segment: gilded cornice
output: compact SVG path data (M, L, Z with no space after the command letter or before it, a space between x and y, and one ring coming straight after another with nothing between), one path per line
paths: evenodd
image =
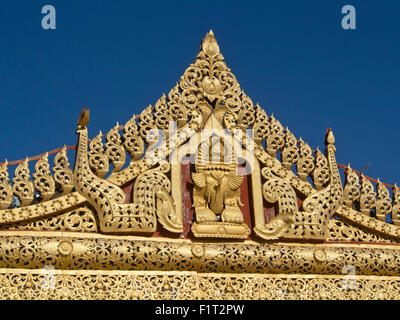
M332 243L308 244L279 242L273 243L248 241L240 242L205 242L177 239L151 238L132 236L111 236L89 233L52 232L0 231L0 268L16 268L39 269L51 264L55 269L70 270L81 270L85 269L96 270L149 270L239 273L282 274L343 274L346 266L353 265L356 275L395 276L399 274L400 266L400 246L392 244Z

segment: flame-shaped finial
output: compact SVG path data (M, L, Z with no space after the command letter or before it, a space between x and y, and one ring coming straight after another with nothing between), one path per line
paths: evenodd
M217 42L215 38L214 34L212 30L208 33L207 34L203 40L201 46L201 51L205 53L207 55L211 57L218 55L220 52L220 50Z

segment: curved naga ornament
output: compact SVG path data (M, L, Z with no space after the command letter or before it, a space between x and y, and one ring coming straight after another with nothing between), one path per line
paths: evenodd
M327 132L325 141L326 145L327 162L326 164L327 170L322 181L326 181L328 185L309 196L303 201L302 207L303 211L298 212L294 220L296 220L291 229L288 233L288 237L292 238L325 239L327 236L327 227L328 221L343 202L343 189L335 155L336 149L334 145L335 139L332 131L329 129ZM322 187L321 179L314 183ZM316 157L324 157L321 153Z
M280 238L295 239L325 239L327 235L327 221L335 212L342 202L343 193L341 181L335 157L334 137L332 131L328 130L326 137L327 159L317 150L317 166L326 167L323 172L324 179L320 179L320 175L315 174L315 183L320 188L314 189L305 181L305 176L300 176L301 180L295 176L288 165L284 166L275 158L275 153L269 154L264 150L260 140L256 142L256 155L259 161L265 165L261 172L265 182L262 188L264 201L277 205L277 215L266 223L264 217L262 200L254 194L255 220L255 233L263 239L271 240ZM295 188L301 194L307 196L299 207ZM260 185L260 179L255 174L252 179L254 187ZM289 143L289 148L293 149L294 143ZM322 180L329 185L323 187Z
M133 203L126 203L126 197L124 192L121 188L110 182L102 179L97 176L91 171L88 160L88 153L87 149L88 139L88 134L86 126L89 122L89 111L84 108L79 119L76 133L79 135L76 162L73 176L74 186L77 192L86 198L96 211L98 215L100 231L107 233L119 233L152 232L156 230L158 216L161 224L168 230L172 232L181 232L181 224L170 217L175 217L175 210L173 201L170 195L170 181L166 175L169 170L169 164L162 164L157 168L146 171L137 177L134 185L133 196Z

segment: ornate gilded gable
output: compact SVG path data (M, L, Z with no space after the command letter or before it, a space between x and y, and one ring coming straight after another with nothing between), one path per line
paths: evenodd
M400 191L395 185L392 194L385 184L359 174L354 169L337 164L335 139L331 128L325 134L325 151L314 150L246 95L224 60L214 35L211 30L202 41L199 54L170 92L122 125L117 124L105 134L90 132L90 113L84 107L77 123L78 146L64 147L37 157L0 164L0 266L0 277L5 284L0 293L5 298L62 298L62 292L73 298L173 298L172 288L176 287L181 296L187 298L278 298L272 289L280 282L297 290L297 294L288 293L287 298L319 298L326 293L323 288L334 287L335 292L328 293L333 298L353 298L354 290L341 286L342 275L349 264L360 277L357 281L360 297L373 298L370 286L380 287L380 292L398 297L399 248L394 245L400 241ZM12 293L6 288L13 287L8 275L15 273L22 282L31 277L36 284L41 280L38 270L49 265L55 268L56 285L46 291ZM243 296L234 290L240 281L246 282L250 294ZM125 286L126 279L134 279L140 285L134 289ZM158 294L149 294L141 289L149 284ZM123 294L113 296L110 289L118 286ZM100 281L111 282L95 289L90 285ZM75 156L74 168L70 164L67 150ZM223 286L221 294L215 296L214 286ZM14 177L10 179L10 165L16 165ZM36 160L34 173L30 172L29 163ZM339 169L345 168L343 185ZM157 279L152 282L148 278L152 271ZM322 285L314 292L316 278ZM85 286L82 293L78 293L78 284ZM366 254L370 257L367 264L363 258Z

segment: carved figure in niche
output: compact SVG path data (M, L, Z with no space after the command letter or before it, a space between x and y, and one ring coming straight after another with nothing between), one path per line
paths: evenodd
M202 143L199 147L195 165L196 171L192 173L192 177L194 184L193 199L196 217L196 222L192 228L195 235L204 236L239 237L230 235L230 231L229 227L235 224L242 227L241 237L245 236L247 226L243 224L243 215L240 208L243 205L240 200L240 187L243 181L244 177L236 174L237 164L235 160L232 146L222 138L217 136L213 136ZM206 233L198 232L202 225L208 225L210 234ZM214 233L211 231L214 229L218 230ZM213 228L211 226L217 227L219 224L219 228ZM222 220L222 222L217 221Z

